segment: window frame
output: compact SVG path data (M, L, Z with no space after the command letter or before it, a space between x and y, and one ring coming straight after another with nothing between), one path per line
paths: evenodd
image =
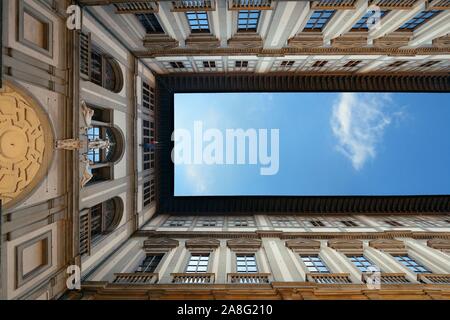
M251 10L239 10L237 13L237 32L254 32L256 33L258 29L260 20L261 18L261 10L257 10L253 9ZM256 18L249 15L254 15L257 14ZM241 17L241 15L247 15L247 17ZM256 24L255 22L249 23L254 20L256 20ZM245 26L246 27L241 27L241 26Z
M300 259L304 266L305 266L307 273L323 273L328 274L333 272L331 270L320 255L319 253L315 254L305 253L299 253ZM319 268L323 268L327 270L325 271L320 271ZM314 271L310 269L313 268L317 269L317 271ZM312 266L308 266L307 262L312 264ZM305 259L303 258L305 258L309 259L309 261L305 261ZM315 263L320 261L320 264ZM319 259L317 260L310 260L312 259Z

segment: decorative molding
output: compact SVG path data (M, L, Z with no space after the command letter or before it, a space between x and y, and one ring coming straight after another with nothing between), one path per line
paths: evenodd
M399 55L408 55L412 56L417 54L410 51L404 51L397 48L403 47L408 45L412 37L412 33L407 31L403 31L401 32L395 32L382 37L377 38L373 40L373 46L382 49L398 49L398 52L393 50L390 54ZM403 52L406 54L400 54L399 52Z
M304 49L319 48L323 46L323 37L321 32L301 32L296 35L288 40L288 46L292 48L299 49Z
M435 249L442 250L450 250L450 239L434 238L436 239L431 239L427 241L427 246L428 246Z
M346 49L347 48L363 47L367 45L367 34L358 34L348 33L346 34L333 39L331 39L331 45L336 48Z
M375 39L373 47L333 48L335 47L315 47L307 46L307 42L302 46L295 47L295 37L289 42L290 46L279 49L247 48L227 48L203 49L177 48L165 50L164 49L140 51L133 51L134 55L139 58L151 58L169 56L186 56L209 55L221 56L248 55L269 55L283 57L291 55L352 55L356 54L367 55L402 55L406 56L423 55L433 55L450 54L450 47L430 47L408 48L399 48L405 45L405 41L409 41L409 36L405 36L397 38L387 36L381 38ZM380 44L375 46L378 39Z
M432 44L434 47L441 48L449 48L450 46L450 35L444 35L446 36L439 37L432 40Z
M345 249L343 250L350 249L361 249L363 248L363 244L361 240L351 239L330 239L332 240L328 240L327 245L328 243L328 247L335 249Z
M210 238L194 238L192 239L188 239L185 244L186 248L191 249L214 248L218 248L220 245L220 241L216 239Z
M163 34L147 34L144 39L143 42L143 46L150 50L157 50L157 51L177 48L179 46L179 42L176 40L167 35Z
M177 240L165 237L161 237L163 238L151 238L147 240L144 241L143 248L146 249L170 249L178 247L179 243L179 241Z
M26 90L6 80L0 90L0 198L5 209L10 208L31 194L32 192L44 178L50 167L53 157L54 136L50 121L46 112Z
M262 243L263 242L259 239L243 238L239 238L235 239L232 239L227 241L227 246L231 249L258 249L261 247Z
M218 38L217 39L214 35L206 34L191 34L185 41L186 46L190 48L199 49L212 49L216 48L220 46L220 42Z
M254 33L238 32L232 37L228 40L228 46L229 48L240 49L261 49L263 45L263 43L262 39L258 34Z
M318 10L334 10L338 9L343 10L351 10L356 9L356 4L357 0L336 0L332 1L328 0L318 0L314 1L311 1L311 9Z
M288 240L285 242L285 246L291 249L296 250L320 250L321 245L320 241L308 239L306 238L298 238L296 239Z
M405 249L405 245L403 241L392 239L378 239L370 241L369 242L369 246L376 249Z

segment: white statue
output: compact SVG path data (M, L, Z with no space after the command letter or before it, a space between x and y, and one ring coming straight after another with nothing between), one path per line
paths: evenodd
M82 127L83 130L88 130L92 125L92 118L94 114L94 110L90 109L85 102L86 101L82 101L81 104L82 112L85 124L85 127Z
M110 141L108 140L103 140L96 138L97 139L88 142L88 148L91 149L106 149L110 147L111 145Z
M80 159L82 172L82 176L80 182L81 188L82 188L91 180L93 176L90 170L90 166L92 163L86 154L83 154L82 158Z
M63 140L57 140L55 143L55 148L57 149L64 150L68 150L72 151L73 150L77 150L81 148L81 141L78 139L65 139Z

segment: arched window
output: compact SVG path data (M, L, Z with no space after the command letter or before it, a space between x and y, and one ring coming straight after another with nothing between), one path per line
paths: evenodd
M122 71L119 65L116 60L106 54L103 53L98 49L94 47L91 52L90 77L90 81L104 88L113 92L117 93L121 91L123 87L123 80Z
M90 254L92 246L104 237L116 229L122 218L124 208L122 198L116 197L98 204L88 209L84 210L80 213L80 255L86 254Z

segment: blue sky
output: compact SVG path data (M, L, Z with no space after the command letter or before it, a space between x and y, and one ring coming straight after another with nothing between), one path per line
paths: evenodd
M225 129L279 129L279 172L274 175L260 175L260 165L235 165L175 164L175 196L218 195L407 195L450 194L450 94L428 93L215 93L202 94L175 94L175 128L193 131L194 121L202 121L204 129L217 128L225 134Z

